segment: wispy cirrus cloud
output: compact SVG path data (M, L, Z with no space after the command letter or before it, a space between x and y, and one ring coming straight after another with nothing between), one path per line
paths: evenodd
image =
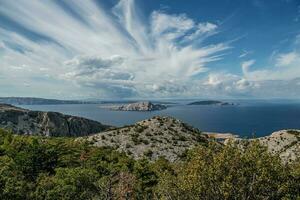
M220 62L232 47L224 39L210 40L214 36L222 33L220 24L214 22L194 20L185 13L171 14L161 10L153 10L149 16L143 16L134 0L121 0L110 9L92 0L65 1L67 0L55 1L51 0L37 1L19 0L18 3L8 0L0 1L0 15L9 21L9 26L0 21L0 96L35 96L73 98L100 97L211 97L262 97L266 95L273 97L284 95L287 88L294 84L288 95L298 96L300 71L299 72L300 58L296 41L293 50L276 54L272 63L268 66L255 67L259 64L251 51L244 51L239 57L241 64L241 74L227 71L226 69L217 70L210 68L216 61Z
M108 92L113 88L123 90L132 90L134 94L142 96L149 92L160 92L164 95L170 95L178 90L165 86L167 82L179 82L185 85L190 81L191 77L207 70L207 64L222 58L220 53L230 47L224 42L207 45L200 45L203 40L216 32L218 25L208 22L196 22L185 14L171 15L161 11L153 11L148 20L142 21L134 0L122 0L108 12L93 1L64 1L64 5L75 11L79 16L75 17L54 1L30 1L20 0L17 4L11 1L3 1L0 9L0 13L6 16L31 31L50 39L36 42L19 33L15 33L9 30L0 29L0 36L3 41L6 49L2 55L1 64L5 69L0 70L8 76L11 75L12 66L26 65L38 75L40 69L48 69L47 74L52 77L62 79L70 84L74 83L82 87L88 87ZM22 72L13 75L20 78L29 81L31 75ZM14 44L19 49L13 48Z

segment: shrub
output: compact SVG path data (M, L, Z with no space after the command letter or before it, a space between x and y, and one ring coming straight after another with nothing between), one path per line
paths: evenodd
M153 154L153 151L149 149L150 150L148 150L145 152L144 153L145 156L151 158Z

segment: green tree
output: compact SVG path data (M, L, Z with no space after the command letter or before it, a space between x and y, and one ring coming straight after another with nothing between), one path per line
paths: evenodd
M295 176L291 176L291 168L282 164L278 156L274 156L267 152L265 147L260 146L258 142L252 142L242 150L234 145L222 146L216 143L212 143L207 147L199 146L190 152L188 161L176 166L176 174L174 175L167 173L161 176L157 192L162 199L278 199L287 198L296 199L299 194L299 183L298 190L294 187L298 180Z
M37 199L53 200L58 199L72 200L91 199L95 198L99 196L101 192L97 186L97 182L99 177L98 173L94 170L78 168L57 168L55 176L41 175L38 181L38 185L34 193L34 197Z

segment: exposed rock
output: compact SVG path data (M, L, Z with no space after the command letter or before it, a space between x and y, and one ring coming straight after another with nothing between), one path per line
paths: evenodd
M279 154L279 155L283 162L290 162L300 158L300 130L283 130L272 133L271 135L254 139L244 139L236 138L227 140L223 143L228 144L230 140L236 143L242 147L244 145L248 142L250 141L257 140L263 145L265 145L268 149L268 151L274 154Z
M147 102L138 102L124 105L113 107L111 107L112 110L125 111L149 111L162 110L167 108L167 106L159 104L154 104L150 102L146 101Z
M230 133L224 133L208 132L203 132L203 134L207 134L210 139L215 139L216 141L223 142L228 139L232 139L237 138L240 136Z
M88 137L88 139L94 146L109 146L114 147L120 151L123 151L137 159L141 158L144 156L148 157L153 160L154 160L162 156L171 161L175 161L176 160L189 149L194 147L199 144L207 143L208 139L207 135L203 134L197 129L191 127L177 119L170 117L153 117L153 118L139 122L131 126L124 127L104 132Z
M79 117L70 116L55 112L50 112L32 111L25 109L13 106L6 104L0 104L0 128L9 129L18 134L34 135L55 136L83 136L103 131L108 129L109 127L98 122L91 120Z

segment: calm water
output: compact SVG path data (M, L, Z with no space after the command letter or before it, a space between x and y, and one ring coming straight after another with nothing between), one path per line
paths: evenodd
M292 129L290 128L300 129L300 103L281 104L281 103L244 102L236 106L195 106L177 105L170 107L166 110L150 112L135 112L111 111L100 107L100 105L93 104L79 105L38 105L22 106L33 110L50 111L54 111L72 115L85 117L91 119L107 124L118 126L126 125L158 115L175 117L203 131L220 132L227 132L239 134L241 136L251 136L253 133L257 136L262 136L267 135L274 131L282 129Z

